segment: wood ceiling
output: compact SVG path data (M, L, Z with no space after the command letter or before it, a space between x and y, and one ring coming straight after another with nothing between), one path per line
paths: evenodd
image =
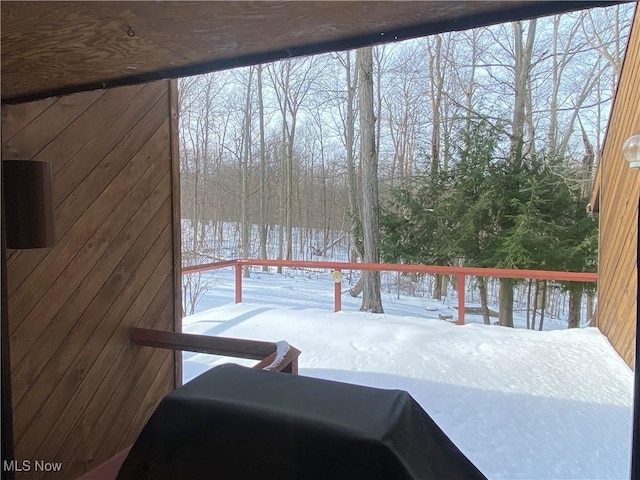
M146 82L162 78L177 77L303 55L344 49L531 17L612 4L620 1L422 1L300 1L100 2L19 2L5 1L1 3L1 101L12 103L79 91Z

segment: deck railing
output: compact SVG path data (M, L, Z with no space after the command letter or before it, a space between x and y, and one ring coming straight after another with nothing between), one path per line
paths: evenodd
M285 342L270 342L183 333L140 328L135 328L131 335L131 340L135 345L169 349L176 351L187 351L231 357L260 360L254 368L298 374L298 358L300 351Z
M458 304L458 316L456 324L462 325L466 322L464 318L465 306L465 286L466 276L475 276L501 278L528 279L581 282L597 282L597 273L541 270L521 270L496 268L444 266L377 263L357 263L347 262L247 259L237 259L183 267L182 271L183 275L214 270L233 266L235 270L235 303L242 303L242 270L244 266L265 266L325 269L334 272L332 276L334 281L334 312L341 311L342 272L348 270L358 270L450 275L457 277Z

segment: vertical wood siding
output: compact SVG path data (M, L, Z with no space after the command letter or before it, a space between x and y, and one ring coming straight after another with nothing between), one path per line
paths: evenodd
M132 443L159 400L175 386L175 359L171 352L132 346L128 339L133 326L173 330L179 309L179 234L175 230L176 197L172 146L175 123L171 116L173 98L168 80L145 85L90 92L2 108L2 159L42 159L53 163L57 243L53 249L7 250L7 279L16 459L63 462L63 471L57 476L48 472L46 478L73 479ZM44 473L22 473L18 478L45 478Z
M600 168L600 222L599 241L598 326L625 361L632 367L634 359L636 303L637 299L636 256L638 201L640 194L640 174L630 169L621 152L622 145L627 138L635 133L640 133L640 10L636 10L623 67L608 127Z

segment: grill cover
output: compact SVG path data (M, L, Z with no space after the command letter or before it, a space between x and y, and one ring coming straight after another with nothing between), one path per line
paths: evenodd
M484 475L468 460L412 397L405 391L379 389L282 373L270 372L227 364L209 370L166 396L149 420L131 450L118 475L119 480L169 479L186 478L193 480L254 480L259 478L309 480L342 479L346 480L461 479L485 479Z

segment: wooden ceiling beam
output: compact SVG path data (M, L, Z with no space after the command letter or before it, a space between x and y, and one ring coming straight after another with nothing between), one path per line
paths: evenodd
M140 2L2 2L1 48L2 102L15 103L81 91L143 83L165 78L174 78L294 57L403 40L437 33L614 4L621 1L445 1L424 0L420 1L348 1Z

